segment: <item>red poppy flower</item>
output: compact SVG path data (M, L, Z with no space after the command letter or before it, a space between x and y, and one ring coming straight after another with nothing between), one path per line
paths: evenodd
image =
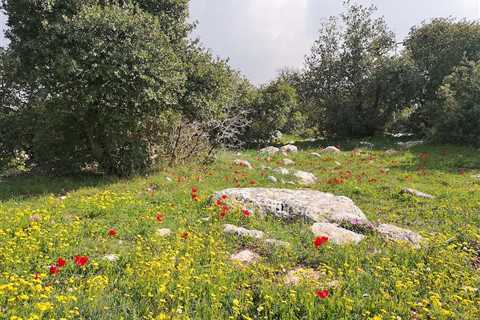
M197 193L198 191L199 190L195 187L192 187L191 192L193 194Z
M163 214L159 213L157 213L156 216L156 220L161 223L161 221L162 223L164 218Z
M185 232L182 233L181 236L182 239L187 239L189 235L189 233L185 231Z
M55 265L50 265L49 270L51 275L58 273L60 271L58 267Z
M74 262L76 266L84 266L88 263L89 259L89 257L87 256L75 256L74 258Z
M325 236L319 236L315 238L313 242L315 246L315 247L319 248L320 247L326 243L328 242L329 238Z
M108 230L108 235L112 237L113 237L117 236L118 232L115 228L112 228Z
M62 266L63 268L66 264L66 260L60 257L57 260L57 261L56 265L61 268Z
M223 200L227 200L228 198L228 196L224 194L224 195L221 196L222 201Z
M249 217L251 214L249 210L244 208L243 210L242 208L242 212L245 217Z
M316 290L315 294L318 298L323 299L327 298L329 295L329 291L327 290Z

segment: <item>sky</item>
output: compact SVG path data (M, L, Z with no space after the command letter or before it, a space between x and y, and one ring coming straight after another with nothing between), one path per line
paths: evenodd
M330 16L339 14L342 10L342 0L191 0L190 10L191 18L199 23L193 37L199 37L202 45L216 55L229 61L234 68L240 71L255 84L261 84L273 79L282 68L301 68L304 60L318 34L320 23ZM480 19L480 0L357 0L360 4L377 6L379 15L383 15L391 29L396 33L399 41L403 39L412 26L435 17L453 17L473 19ZM5 30L5 17L0 15L0 29ZM6 45L6 40L0 35L0 45Z

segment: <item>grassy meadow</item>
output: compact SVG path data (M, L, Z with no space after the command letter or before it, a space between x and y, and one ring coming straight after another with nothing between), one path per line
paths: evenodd
M0 319L328 319L480 319L480 177L480 155L477 149L454 146L420 146L393 154L384 152L396 146L393 139L374 140L375 148L355 150L360 141L334 142L343 150L342 154L311 156L322 147L317 143L301 142L296 144L301 151L287 156L296 163L290 167L314 173L319 181L308 188L350 197L372 222L390 223L416 231L426 239L420 250L407 244L387 241L372 233L358 245L337 246L328 242L319 248L315 247L309 225L301 222L285 222L271 217L261 218L256 211L246 218L239 207L231 207L225 217L220 218L219 209L208 197L216 191L233 187L251 187L302 188L287 182L294 179L277 175L262 167L282 167L283 156L277 155L269 159L252 150L240 153L222 152L214 164L204 166L195 164L164 169L148 176L122 180L89 175L71 178L56 178L27 175L0 178ZM222 226L226 223L264 231L269 237L289 242L290 247L268 247L264 243L224 234ZM321 274L319 279L305 279L296 285L286 285L286 272L296 268L314 269ZM229 255L247 247L262 256L260 262L248 266L231 261ZM407 186L434 195L435 199L422 199L399 193ZM246 159L255 167L251 170L233 165L234 159ZM168 227L173 233L163 238L156 231ZM274 184L266 178L275 175L280 181ZM192 188L197 189L198 201L192 198ZM320 290L328 293L327 297L315 294Z

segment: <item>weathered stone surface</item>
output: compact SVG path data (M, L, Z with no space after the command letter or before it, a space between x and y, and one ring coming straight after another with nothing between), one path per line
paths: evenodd
M249 169L252 169L252 166L249 161L245 160L237 159L233 161L234 165L245 167Z
M166 228L161 228L156 231L156 234L161 237L165 237L170 236L172 232L171 231L170 229Z
M271 156L276 154L281 150L278 148L273 146L269 146L264 148L260 150L259 149L259 153L261 153L266 154Z
M329 146L325 148L320 151L320 153L340 153L341 151L337 148L333 146Z
M260 256L254 252L250 250L246 249L248 250L243 250L231 255L230 258L231 260L242 263L247 265L250 264L257 262L260 258Z
M317 236L324 236L328 237L331 242L338 245L353 244L357 244L364 239L364 236L351 231L340 227L336 224L330 223L316 223L311 227L311 231Z
M399 153L400 152L394 149L390 149L386 151L385 150L385 154L391 156L391 155L395 155Z
M278 182L278 179L276 177L272 176L268 176L267 179L269 182L276 183Z
M266 239L264 242L269 245L276 247L287 247L291 245L287 242L275 239Z
M307 268L299 267L292 270L288 271L286 276L285 277L284 281L285 285L290 286L296 286L303 282L307 281L308 282L314 282L319 280L322 275L320 272L310 268Z
M421 241L424 239L420 235L410 230L401 228L393 225L387 224L381 224L376 227L376 231L383 237L390 240L401 241L405 241L410 243L419 248Z
M282 160L283 165L287 166L288 165L294 165L295 163L293 160L286 158Z
M398 142L397 144L400 148L407 149L424 144L424 142L423 140L420 140L416 141L412 141L402 142Z
M313 184L317 182L317 180L316 176L309 172L301 171L296 171L295 170L294 175L298 180L299 178L299 182L304 185L308 185Z
M276 168L272 170L275 173L283 175L287 175L291 173L290 172L287 168L279 167L280 168Z
M367 218L359 208L355 206L352 200L346 197L321 192L313 190L298 190L267 188L236 188L232 189L227 189L217 192L217 198L224 194L246 205L251 205L258 209L262 212L273 215L286 220L299 219L315 222L331 222L354 221L361 221L368 222Z
M264 233L262 231L256 230L251 230L233 225L229 224L225 224L224 227L224 232L228 234L232 234L236 235L240 237L247 237L251 238L260 239L264 237Z
M103 259L108 261L110 262L114 262L118 260L119 258L120 257L116 254L108 254L103 257Z
M290 144L283 146L280 148L280 152L285 153L294 153L298 152L298 148L294 145Z
M414 189L408 188L401 190L401 193L404 193L412 195L418 197L429 199L433 199L436 198L432 195L424 193Z

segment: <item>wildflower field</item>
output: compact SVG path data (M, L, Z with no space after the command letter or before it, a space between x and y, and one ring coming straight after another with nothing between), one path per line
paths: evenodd
M101 177L54 178L26 175L0 179L0 319L349 319L480 319L480 153L472 148L445 146L421 146L391 154L384 151L395 146L394 140L375 141L375 148L355 150L356 142L340 143L342 154L314 156L309 153L319 151L320 145L299 142L300 152L287 155L296 168L312 172L319 180L308 188L350 197L370 220L392 223L416 231L426 239L419 249L408 244L384 240L374 233L357 245L336 246L324 238L314 238L307 224L300 222L286 222L270 217L261 217L254 209L234 206L226 199L209 199L214 192L225 188L259 186L281 188L302 188L287 181L274 183L267 179L271 172L261 166L280 167L283 156L264 157L253 150L240 154L222 152L215 163L207 166L193 165L170 168L146 177L123 180ZM289 247L272 247L257 241L224 234L223 227L226 223L261 230L273 238L291 243ZM247 266L230 260L230 255L244 248L252 249L262 257L259 262ZM316 270L321 277L303 279L294 285L286 282L287 271L295 269ZM399 193L404 188L414 188L433 195L436 199L422 199ZM233 165L236 158L248 160L254 169ZM171 229L171 234L160 234L159 229Z

